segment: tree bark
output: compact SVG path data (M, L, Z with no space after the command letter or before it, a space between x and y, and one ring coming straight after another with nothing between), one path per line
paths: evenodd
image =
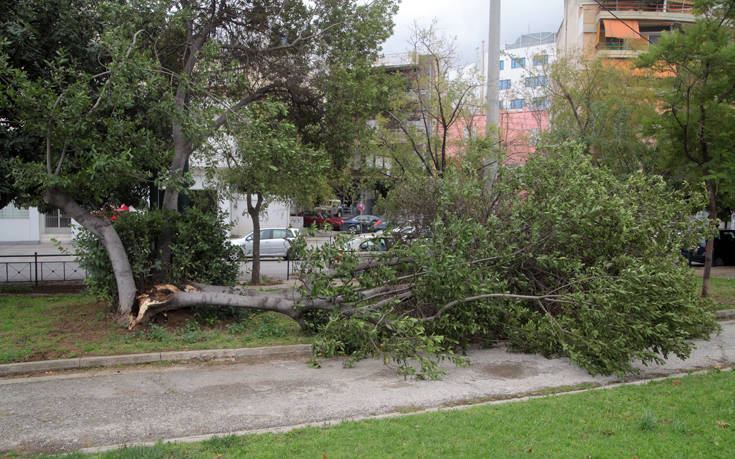
M138 309L128 315L129 321L128 328L133 329L137 326L146 322L152 317L159 313L172 310L202 306L224 306L277 312L292 318L301 324L302 311L295 308L301 298L299 294L294 290L282 292L261 292L250 289L231 292L227 289L222 287L193 284L178 286L170 284L160 284L138 296Z
M65 192L56 188L52 188L45 191L43 197L44 202L60 209L89 231L99 238L106 250L111 263L116 281L118 293L118 316L125 317L131 313L135 300L137 289L135 284L131 267L124 246L110 220L92 215Z
M263 199L263 195L260 193L256 193L257 198L255 206L252 205L252 195L248 193L247 196L247 211L253 222L253 242L252 263L251 284L260 284L260 224L259 217Z
M710 294L710 282L714 248L714 239L710 237L706 242L706 247L704 268L703 275L701 297L708 297ZM716 189L715 185L711 179L707 179L705 182L709 200L709 208L710 218L717 218L717 212Z

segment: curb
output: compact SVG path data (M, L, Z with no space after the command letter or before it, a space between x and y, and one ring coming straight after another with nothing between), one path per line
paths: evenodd
M262 358L292 358L309 357L311 353L311 345L307 344L251 348L221 349L210 350L176 351L153 353L90 357L5 364L0 364L0 377L31 373L54 371L143 364L166 362L180 362L226 360L242 360ZM716 320L722 321L735 319L735 309L716 311Z
M251 348L223 349L208 350L176 351L153 353L90 357L5 364L0 365L0 377L29 373L76 369L86 369L98 367L107 367L165 362L183 362L221 360L240 360L264 358L292 358L307 357L311 355L311 345L307 344Z

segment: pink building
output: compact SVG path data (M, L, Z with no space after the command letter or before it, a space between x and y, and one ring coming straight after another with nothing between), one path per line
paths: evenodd
M545 107L537 110L528 107L521 110L500 111L499 128L501 147L505 156L503 163L517 165L524 164L530 155L536 151L536 145L541 133L547 130L549 125L549 112ZM460 142L473 135L485 135L486 115L476 115L471 118L461 119L449 129L448 138L448 149L451 156L456 156L459 152Z

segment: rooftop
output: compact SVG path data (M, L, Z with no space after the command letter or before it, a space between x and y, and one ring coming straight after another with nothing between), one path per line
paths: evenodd
M522 34L515 42L505 45L505 49L513 49L546 44L551 44L556 42L556 34L552 32L541 32L537 33Z

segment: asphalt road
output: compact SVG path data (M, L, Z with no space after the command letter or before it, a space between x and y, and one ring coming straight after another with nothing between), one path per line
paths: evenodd
M539 356L505 352L502 348L471 352L472 365L467 368L447 367L449 374L439 381L405 380L378 360L360 362L355 368L343 369L341 360L325 361L320 369L311 368L303 361L274 361L255 363L208 364L166 367L140 367L91 371L53 376L0 380L0 453L11 451L70 451L84 448L126 444L230 432L259 432L269 429L349 419L468 402L478 398L499 398L531 392L545 388L591 383L609 384L617 380L613 377L595 377L561 359L546 359ZM662 366L641 367L643 377L653 377L720 365L724 367L735 365L735 321L722 322L723 332L708 342L699 342L691 358L685 361L674 358Z

